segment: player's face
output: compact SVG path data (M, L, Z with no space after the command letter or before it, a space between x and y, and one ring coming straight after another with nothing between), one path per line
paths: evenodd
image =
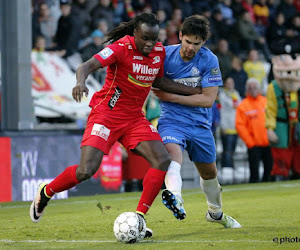
M157 25L153 27L149 26L148 25L144 23L145 24L141 24L138 28L134 30L135 43L138 49L142 54L146 56L151 52L153 48L156 44L158 39L159 30L159 26Z
M181 41L181 47L180 52L181 58L185 61L190 61L197 53L205 42L201 37L194 35L185 35L183 36L181 32L179 35L179 37Z

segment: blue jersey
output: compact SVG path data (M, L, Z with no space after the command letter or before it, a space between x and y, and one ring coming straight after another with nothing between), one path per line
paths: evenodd
M164 76L172 79L175 81L188 86L196 87L201 85L204 88L223 85L221 74L217 57L207 47L202 47L194 57L193 59L188 62L184 62L181 57L179 52L181 47L180 43L179 45L166 46L166 56L164 64ZM159 124L176 122L194 125L200 125L211 129L212 121L212 108L194 107L168 102L161 102L161 113L159 121Z

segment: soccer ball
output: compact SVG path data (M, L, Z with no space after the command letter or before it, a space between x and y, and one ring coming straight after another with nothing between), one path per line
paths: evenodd
M146 225L145 221L142 217L137 214L133 212L124 212L117 217L114 223L114 227L113 228L114 234L118 241L125 243L135 243L140 241L145 237L146 231Z

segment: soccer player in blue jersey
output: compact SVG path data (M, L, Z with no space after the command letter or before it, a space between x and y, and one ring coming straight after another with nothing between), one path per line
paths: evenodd
M219 67L218 58L207 48L203 46L208 38L209 34L209 22L204 16L194 15L184 19L179 36L182 44L166 46L166 55L164 67L164 76L184 85L196 87L202 85L202 93L188 96L173 94L154 89L155 94L162 100L161 107L161 114L158 124L158 130L168 151L173 159L177 164L169 168L165 178L166 189L162 192L163 203L171 210L176 218L180 220L184 219L186 215L183 205L183 201L181 193L182 183L180 172L183 157L182 153L185 148L190 158L195 164L200 175L200 184L202 189L206 196L208 206L208 210L206 214L206 220L210 222L217 222L221 224L226 228L240 228L241 226L236 220L222 212L221 186L219 184L217 177L215 141L211 130L212 122L212 106L215 101L218 91L219 86L223 85L221 74Z

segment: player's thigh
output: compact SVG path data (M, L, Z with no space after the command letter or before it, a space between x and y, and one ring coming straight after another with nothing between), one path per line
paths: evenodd
M143 141L141 142L135 147L134 152L136 152L144 157L151 165L151 167L165 171L167 171L169 165L171 161L171 158L162 142L157 140L153 141Z

